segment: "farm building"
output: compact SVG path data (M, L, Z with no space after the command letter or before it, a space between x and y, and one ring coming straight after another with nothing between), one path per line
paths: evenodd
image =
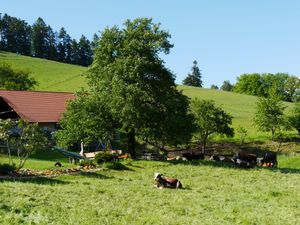
M18 119L20 118L26 121L31 122L38 123L42 127L47 128L51 130L56 130L57 128L58 122L66 109L66 102L71 99L75 97L73 93L59 92L30 91L18 91L0 90L0 119L7 119L9 118L14 119Z

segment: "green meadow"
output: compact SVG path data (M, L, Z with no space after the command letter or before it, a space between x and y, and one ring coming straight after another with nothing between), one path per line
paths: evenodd
M0 179L0 224L73 224L97 224L120 225L151 224L155 225L212 224L300 224L300 178L300 156L294 157L279 156L279 168L273 169L256 168L250 169L241 169L228 165L206 161L180 162L148 161L141 161L123 160L124 170L111 170L103 169L102 171L59 176L55 178L39 178L23 180ZM183 184L183 189L157 189L153 187L153 177L155 172L159 172L171 177L177 177ZM35 161L42 168L48 167L49 162L53 163L58 159L56 155L53 159ZM293 161L293 169L286 164L287 160Z
M72 92L76 90L80 90L81 87L86 87L86 84L82 75L87 69L86 67L68 64L61 63L54 61L47 60L26 56L17 55L17 54L0 51L0 63L3 62L7 63L15 69L29 70L32 76L37 80L39 84L36 90L59 91L68 92Z

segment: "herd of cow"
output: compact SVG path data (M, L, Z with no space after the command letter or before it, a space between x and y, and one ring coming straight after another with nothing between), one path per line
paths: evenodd
M255 154L254 154L241 151L236 153L232 156L226 156L214 155L210 157L210 160L222 162L231 163L240 167L245 168L250 168L255 166L272 167L277 167L278 163L277 158L277 154L273 152L266 152L262 158L260 158ZM155 187L160 188L182 188L182 184L178 179L166 177L159 173L155 173L154 179L155 181ZM186 161L193 160L204 159L204 154L184 153L174 158L168 158L168 160L182 160Z
M244 168L250 168L255 166L272 167L276 167L278 163L277 161L277 157L276 153L272 152L266 152L263 157L259 158L256 154L255 154L242 151L236 153L232 156L231 154L230 156L214 155L210 157L210 160L215 161L230 163L231 163ZM187 153L183 153L179 156L166 159L169 160L181 160L186 161L204 159L204 154Z

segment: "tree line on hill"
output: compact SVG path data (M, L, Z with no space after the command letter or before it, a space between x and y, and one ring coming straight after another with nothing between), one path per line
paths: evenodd
M61 62L87 66L91 64L93 60L93 46L95 46L98 39L98 37L96 33L92 41L88 40L83 34L78 41L72 38L67 32L63 26L58 32L53 30L50 25L47 25L42 18L38 18L33 25L29 25L26 21L10 16L6 14L2 15L0 13L0 50L7 51L23 55L53 60Z
M229 82L231 81L225 80L220 88L214 84L211 85L211 89L217 90L219 89L225 91L233 91L233 92L251 95L259 97L270 97L276 95L279 99L283 101L294 102L300 102L300 78L286 73L278 73L274 74L270 73L253 73L251 74L243 74L237 77L237 81L235 85ZM196 61L194 61L191 71L183 81L184 85L199 87L203 87L202 75Z

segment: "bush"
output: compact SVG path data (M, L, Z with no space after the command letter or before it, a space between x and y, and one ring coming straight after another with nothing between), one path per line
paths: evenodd
M105 168L113 170L128 170L128 167L127 167L121 163L119 162L107 162L109 163L105 163Z
M7 163L1 164L0 162L0 174L5 175L7 175L12 174L10 173L16 171L17 168L16 168L15 164L9 165L11 164L5 164Z
M118 158L116 154L112 154L108 152L104 151L103 152L99 152L95 157L95 160L97 164L101 164L109 162L115 162L117 159Z
M94 161L92 160L80 160L79 164L81 167L85 167L94 168L95 166Z

